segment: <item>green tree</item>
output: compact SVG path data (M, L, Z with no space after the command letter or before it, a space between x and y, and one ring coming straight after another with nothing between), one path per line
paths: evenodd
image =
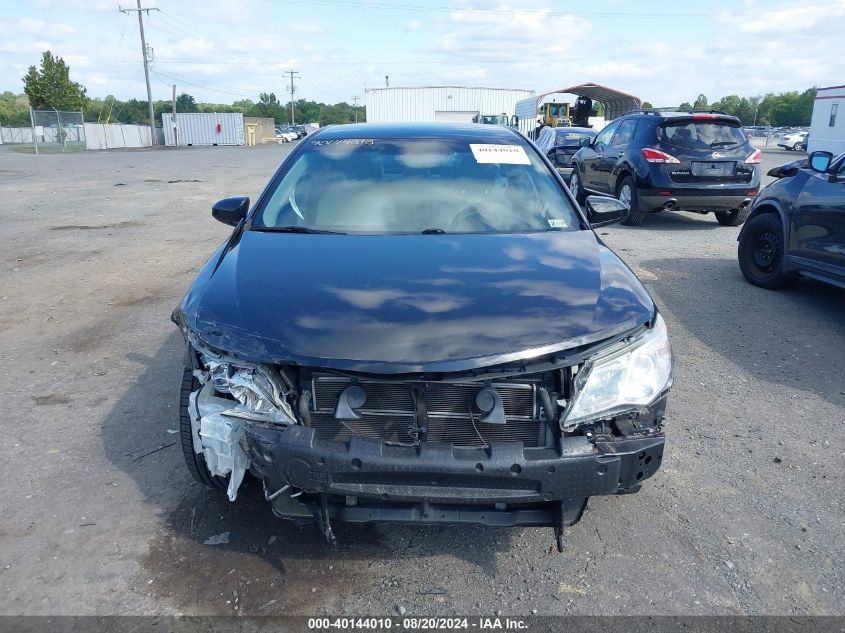
M693 109L693 107L690 103L686 102L682 102L678 107L679 110L684 111L689 111Z
M695 101L693 105L693 110L702 109L706 109L708 106L708 101L707 97L703 94L699 94Z
M4 91L0 96L0 125L15 127L30 126L29 103L26 95L16 95L10 91Z
M181 93L176 100L176 111L186 113L195 112L199 111L197 104L194 97L186 93Z
M61 57L54 57L50 51L45 51L42 55L41 67L39 71L35 66L30 66L26 75L22 79L25 86L24 90L33 108L54 108L60 110L81 110L87 103L86 89L79 84L70 80L69 73L69 68Z
M644 109L653 109L653 105L649 102L648 101L644 101L641 107Z

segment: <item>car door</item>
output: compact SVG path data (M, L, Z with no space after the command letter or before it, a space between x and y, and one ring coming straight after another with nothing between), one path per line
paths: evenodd
M632 118L622 120L609 145L603 150L600 165L596 170L603 178L603 191L615 195L617 186L616 180L620 161L624 160L628 148L634 137L638 121Z
M607 193L607 185L606 171L602 164L604 152L609 145L621 122L616 121L605 127L596 137L590 146L585 148L580 158L584 166L584 187L597 192Z
M827 173L811 172L796 200L790 221L789 255L794 258L801 258L801 263L838 276L845 276L845 155L842 155L831 167Z

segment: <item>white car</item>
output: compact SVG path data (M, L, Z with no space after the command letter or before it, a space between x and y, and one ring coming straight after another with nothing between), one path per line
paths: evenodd
M276 143L287 143L295 141L298 137L296 133L279 128L276 128L275 133Z
M799 150L806 149L806 141L808 134L807 132L797 132L799 133L785 134L777 144L779 147L783 147L788 150Z

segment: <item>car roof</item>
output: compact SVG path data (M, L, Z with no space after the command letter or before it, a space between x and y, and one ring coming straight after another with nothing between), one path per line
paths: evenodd
M639 110L629 112L623 115L619 118L630 116L655 117L655 119L666 118L689 118L698 115L704 117L708 115L722 119L726 119L739 122L738 117L724 112L713 110L684 111L680 110L676 111L672 110Z
M560 127L551 128L557 131L571 131L589 133L596 133L596 130L592 128L573 126L562 126Z
M524 142L524 138L513 129L506 127L466 123L361 123L357 124L332 125L322 129L313 136L325 140L370 138L374 139L429 138L462 138L482 143L494 141Z

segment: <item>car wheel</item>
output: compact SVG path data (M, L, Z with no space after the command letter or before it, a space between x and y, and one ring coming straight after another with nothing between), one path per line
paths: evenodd
M744 223L750 213L751 209L751 205L744 205L746 206L728 211L719 211L715 212L716 219L720 225L727 226L738 226Z
M185 368L182 377L179 407L180 423L179 427L181 443L184 458L189 471L196 481L210 487L225 489L228 485L226 477L212 476L208 469L203 455L194 452L191 418L189 412L190 394L199 388L200 384L194 376L191 368Z
M581 185L579 172L577 166L575 166L570 177L569 188L573 196L580 205L583 205L586 199L586 193Z
M623 225L636 226L641 223L645 215L645 211L639 208L638 196L635 184L633 178L629 176L625 176L620 182L617 189L617 198L628 207L628 212L626 217L621 222Z
M738 258L741 271L747 280L754 285L769 289L774 289L787 286L794 282L795 278L782 272L782 267L784 252L783 232L778 216L770 213L764 213L751 219L743 229L739 239L738 252Z
M801 144L802 143L798 142L793 145L793 150L798 151L801 149Z

